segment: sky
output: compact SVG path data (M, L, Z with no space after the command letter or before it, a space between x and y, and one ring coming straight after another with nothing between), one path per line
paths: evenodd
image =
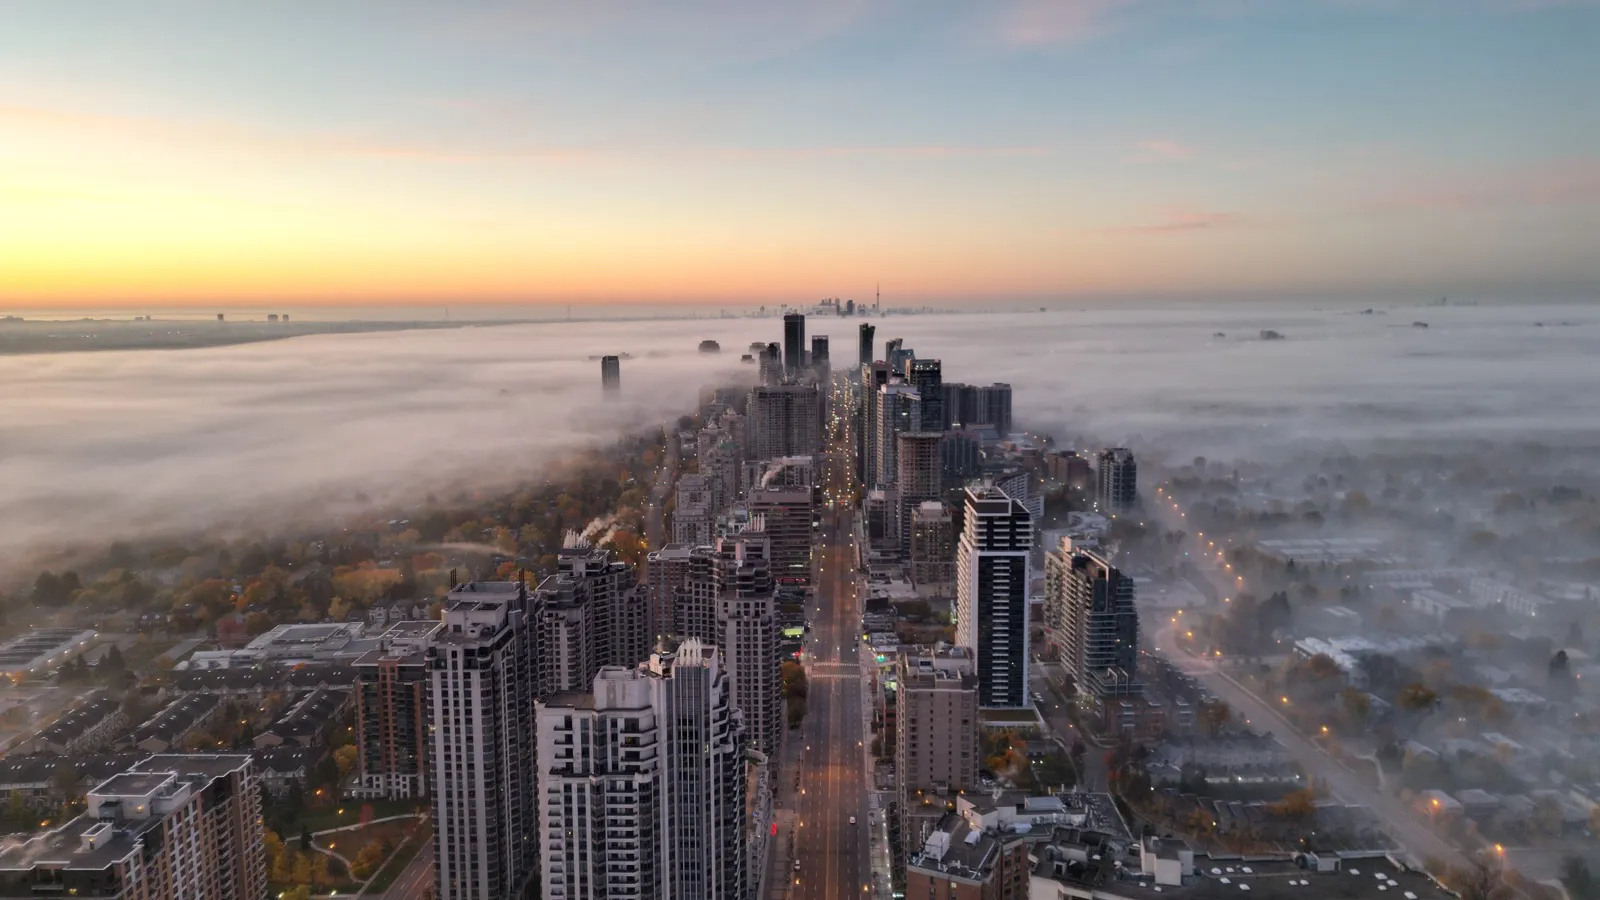
M0 307L225 304L649 303L750 304L868 296L881 283L887 305L948 305L1175 297L1410 300L1446 295L1495 301L1595 299L1600 284L1600 4L1586 0L806 0L587 0L583 3L414 0L303 2L0 0Z

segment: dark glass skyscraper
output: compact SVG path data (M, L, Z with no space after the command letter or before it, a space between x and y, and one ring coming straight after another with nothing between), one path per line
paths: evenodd
M874 361L874 344L875 326L865 322L859 326L859 364L868 365Z
M942 362L937 359L910 359L905 362L906 370L904 374L906 380L916 388L921 398L921 430L939 432L949 428L949 420L943 399L942 382Z
M792 313L784 315L784 372L790 379L797 378L805 366L804 354L805 350L805 315L796 313Z
M613 399L620 395L620 361L618 356L603 356L601 362L603 395L608 399Z

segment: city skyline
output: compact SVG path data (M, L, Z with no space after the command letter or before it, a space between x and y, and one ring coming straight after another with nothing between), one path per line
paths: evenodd
M843 2L729 5L697 0L667 13L633 1L571 8L542 4L388 4L381 19L364 9L282 4L259 8L108 9L71 2L15 8L0 43L0 221L15 222L0 253L0 297L21 307L497 303L784 303L837 295L866 298L879 280L902 305L1168 296L1593 298L1600 271L1585 244L1600 219L1600 130L1586 88L1600 78L1588 36L1600 22L1594 3L1552 0L1316 0L1283 8L1216 2L1175 5L1142 0L1030 0L976 5Z

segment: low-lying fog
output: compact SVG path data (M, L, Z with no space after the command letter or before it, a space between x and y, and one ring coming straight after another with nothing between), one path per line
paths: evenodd
M693 410L699 385L754 372L737 361L752 340L782 341L781 319L550 324L313 337L200 350L73 353L0 358L0 559L58 546L195 527L242 530L296 516L336 514L351 504L402 501L467 481L493 484L535 475L552 456ZM1014 384L1016 425L1129 444L1150 455L1260 458L1377 440L1438 442L1545 440L1583 453L1600 445L1600 319L1587 307L1406 308L1368 316L1357 311L1187 310L1074 312L877 318L877 356L887 338L900 337L921 356L942 358L945 381ZM810 318L807 334L830 334L835 369L855 363L859 319ZM601 401L598 354L624 352L622 402ZM721 341L721 355L701 355L695 348L704 337ZM1284 336L1264 341L1264 328Z

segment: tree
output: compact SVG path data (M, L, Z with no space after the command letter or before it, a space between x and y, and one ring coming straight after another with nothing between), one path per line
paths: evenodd
M119 646L113 643L100 662L101 669L111 675L119 674L127 670L126 662Z
M1414 712L1430 709L1438 702L1438 694L1421 683L1411 683L1402 688L1397 696L1397 702L1402 708Z
M1350 724L1357 727L1365 725L1371 713L1371 701L1367 694L1354 688L1346 688L1340 692L1340 707L1345 720Z
M333 757L337 768L339 779L342 780L350 774L355 769L359 754L359 750L353 745L347 745L334 750Z
M1597 900L1600 896L1600 883L1583 858L1575 855L1570 855L1564 858L1560 878L1569 896L1575 900Z
M1314 816L1316 809L1315 805L1316 795L1312 790L1304 789L1291 792L1278 801L1267 805L1267 811L1275 816L1302 822Z
M1503 871L1497 862L1479 856L1467 869L1451 869L1444 880L1445 884L1463 900L1509 900L1514 894L1506 883Z
M1202 705L1199 711L1200 722L1208 735L1217 736L1227 725L1231 717L1231 709L1226 703L1220 700L1216 700Z
M386 856L386 849L380 841L371 841L361 848L352 862L351 874L358 879L364 880L370 877Z

